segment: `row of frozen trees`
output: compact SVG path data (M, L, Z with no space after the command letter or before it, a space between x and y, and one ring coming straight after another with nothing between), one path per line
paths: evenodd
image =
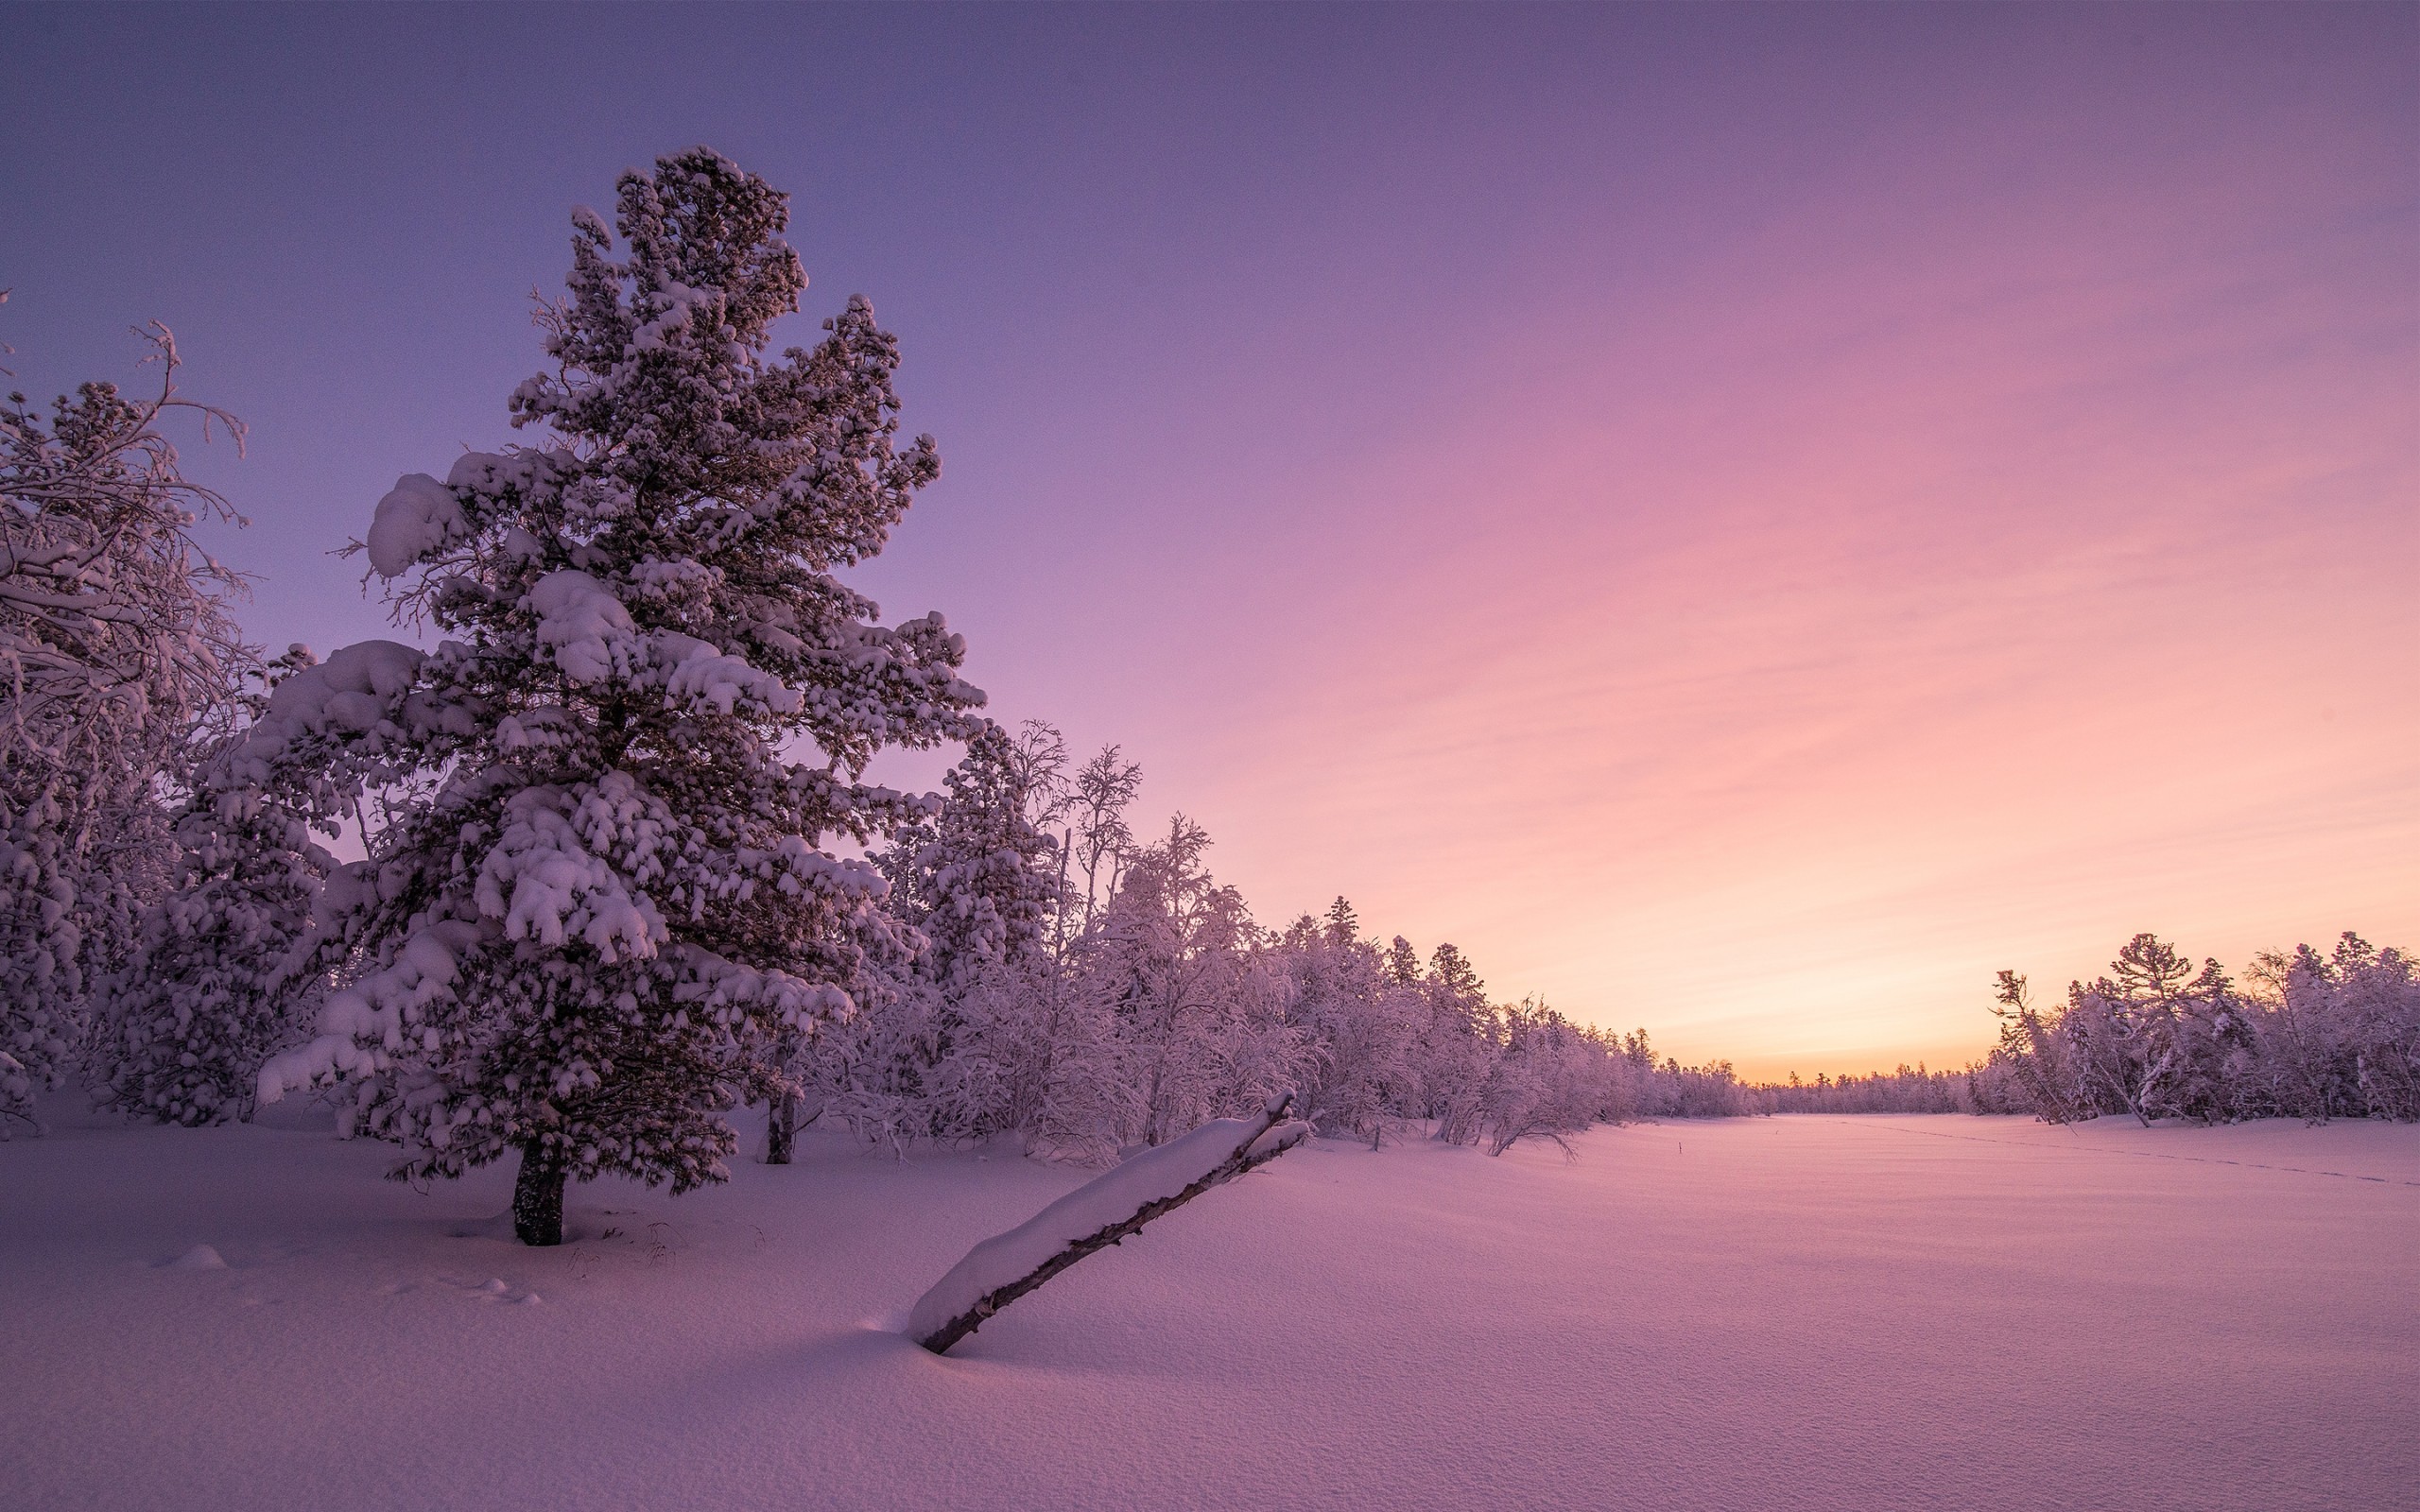
M2411 956L2346 933L2327 954L2304 944L2290 955L2264 953L2238 983L2210 959L2199 965L2152 935L2138 935L2118 954L2108 975L2070 986L2064 1005L2036 1006L2022 975L2002 971L1997 994L2003 1032L1991 1064L2015 1089L2017 1105L2055 1123L2116 1114L2219 1123L2281 1115L2320 1122L2342 1117L2420 1121L2420 974Z
M1902 1066L1892 1072L1751 1087L1746 1096L1756 1112L2031 1114L2057 1124L2114 1115L2221 1124L2267 1117L2420 1120L2420 971L2411 956L2347 933L2327 954L2304 944L2290 954L2262 954L2239 983L2210 959L2200 965L2151 934L2138 935L2120 951L2106 975L2070 984L2064 1004L2037 1006L2022 975L2003 971L1996 985L2001 1040L1989 1057L1954 1073Z
M1749 1101L1755 1111L1778 1113L1948 1113L1999 1114L2033 1111L2004 1061L1996 1056L1956 1071L1933 1071L1903 1064L1892 1072L1867 1074L1819 1075L1813 1082L1803 1082L1794 1073L1787 1082L1756 1085L1748 1089Z
M142 1118L213 1123L298 1091L337 1100L346 1128L397 1143L396 1177L423 1180L516 1157L515 1228L532 1244L558 1240L564 1184L612 1170L681 1190L725 1177L736 1103L767 1104L780 1145L802 1118L829 1117L878 1140L1011 1140L1079 1156L1156 1142L1298 1086L1321 1126L1375 1142L1411 1127L1497 1148L1635 1113L1738 1111L1728 1068L1691 1073L1530 1005L1495 1006L1459 953L1363 940L1348 909L1270 933L1203 866L1207 838L1182 818L1147 844L1127 826L1138 774L1112 752L1072 772L1048 730L1012 737L987 719L939 613L890 626L838 574L873 555L941 464L930 438L898 436L897 343L853 297L812 346L772 350L771 325L796 309L806 280L786 240L787 197L700 148L622 176L614 222L577 211L567 296L540 307L547 362L508 406L535 442L403 477L378 504L360 550L420 646L381 640L269 661L237 642L224 607L235 585L189 534L220 501L182 478L158 425L177 399L168 380L144 404L91 386L45 420L12 399L0 465L0 1130L81 1065L101 1101ZM964 745L947 797L895 792L864 778L881 749Z
M1073 766L1055 730L1031 722L1016 736L992 730L972 742L938 816L913 824L874 857L892 884L890 909L921 945L867 974L854 1020L825 1028L788 1066L800 1086L773 1137L800 1113L841 1121L870 1140L1000 1141L1082 1157L1164 1141L1207 1119L1257 1108L1277 1089L1299 1089L1303 1114L1323 1133L1377 1143L1413 1131L1500 1151L1528 1137L1558 1138L1605 1120L1746 1111L1729 1067L1687 1068L1655 1057L1643 1032L1620 1038L1574 1023L1543 1004L1495 1005L1470 963L1449 943L1423 957L1406 938L1370 939L1344 899L1277 930L1256 924L1241 897L1206 868L1207 834L1182 815L1146 842L1128 824L1140 772L1113 747Z

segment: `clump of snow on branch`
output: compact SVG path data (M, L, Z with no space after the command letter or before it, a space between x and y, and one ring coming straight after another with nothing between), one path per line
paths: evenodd
M391 579L408 570L414 562L465 536L468 524L454 492L425 473L409 473L399 478L395 487L378 502L366 541L369 558L378 576Z

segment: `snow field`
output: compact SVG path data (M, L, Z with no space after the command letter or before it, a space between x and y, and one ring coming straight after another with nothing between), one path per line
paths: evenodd
M0 1385L0 1504L27 1512L74 1507L1272 1506L1762 1508L2397 1508L2420 1476L2420 1127L2267 1124L2212 1130L1956 1117L1787 1118L1599 1127L1559 1152L1313 1143L1080 1263L938 1359L886 1328L974 1242L1022 1222L1093 1173L966 1152L891 1161L810 1130L791 1168L735 1162L733 1185L674 1199L614 1179L573 1188L568 1246L538 1252L506 1238L510 1163L422 1193L377 1179L388 1147L333 1141L287 1106L247 1127L121 1129L53 1106L54 1135L0 1146L0 1285L15 1352Z

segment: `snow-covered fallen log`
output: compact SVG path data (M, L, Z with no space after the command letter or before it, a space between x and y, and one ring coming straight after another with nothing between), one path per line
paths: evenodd
M1098 1249L1120 1242L1149 1222L1212 1188L1268 1161L1298 1143L1311 1131L1307 1123L1284 1121L1294 1096L1290 1091L1272 1097L1259 1118L1215 1120L1167 1144L1137 1154L1093 1181L1060 1198L1025 1224L978 1244L914 1305L905 1332L924 1348L941 1354L1004 1307Z

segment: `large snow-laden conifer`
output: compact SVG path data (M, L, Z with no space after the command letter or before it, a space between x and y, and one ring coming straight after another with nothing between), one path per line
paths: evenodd
M553 367L511 396L515 423L551 428L548 445L459 458L444 478L407 475L379 505L366 542L372 566L448 637L413 668L408 687L350 707L343 718L408 757L390 820L372 836L371 855L325 889L320 963L359 962L329 1000L319 1039L262 1071L263 1097L337 1075L359 1078L355 1127L403 1143L399 1177L447 1176L518 1150L515 1229L531 1244L559 1241L563 1181L613 1169L680 1190L723 1177L734 1139L719 1115L738 1096L770 1091L766 1055L777 1036L851 1010L847 988L886 885L874 868L822 848L836 831L867 839L920 811L917 802L857 781L875 749L973 735L981 695L956 676L964 649L937 613L888 629L833 571L873 556L939 462L929 438L895 449L897 344L853 298L816 347L768 356L770 322L794 309L805 278L786 241L786 197L700 148L621 178L615 237L593 212L577 212L570 299L543 311Z

